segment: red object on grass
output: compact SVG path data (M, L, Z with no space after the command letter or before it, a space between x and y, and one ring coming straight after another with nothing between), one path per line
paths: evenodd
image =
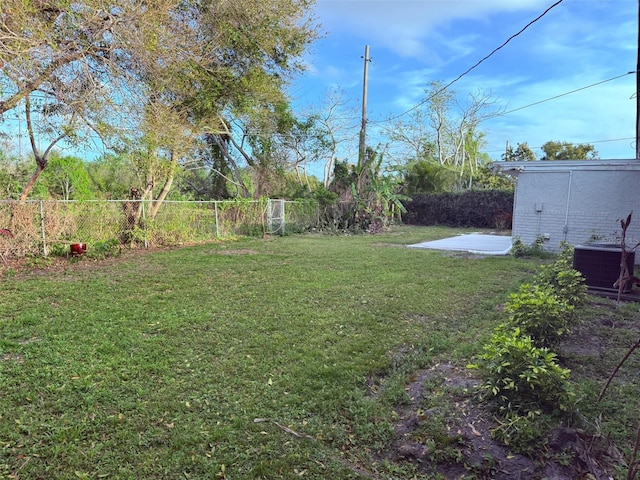
M86 253L86 244L84 243L76 243L70 245L71 254L74 255L82 255Z
M13 238L13 235L9 230L5 229L0 229L0 234L7 236L11 238Z

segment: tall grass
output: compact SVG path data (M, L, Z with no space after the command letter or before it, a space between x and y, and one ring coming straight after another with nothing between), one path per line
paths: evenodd
M88 244L89 249L102 242L116 242L128 245L170 246L232 238L239 235L262 236L270 232L268 228L268 199L253 200L238 199L223 201L200 202L188 201L164 201L154 219L149 215L154 202L146 201L36 201L20 202L0 199L0 228L11 230L12 237L0 235L0 254L3 258L20 257L27 255L45 255L56 246L79 242ZM317 203L312 201L286 201L284 205L283 231L277 233L294 233L309 230L317 224Z

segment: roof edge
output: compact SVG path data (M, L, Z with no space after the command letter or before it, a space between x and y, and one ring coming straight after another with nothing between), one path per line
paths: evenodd
M640 159L595 159L591 160L570 160L548 161L539 160L533 161L510 162L500 161L493 162L489 167L496 173L500 173L512 175L517 175L524 172L550 172L573 171L640 171Z

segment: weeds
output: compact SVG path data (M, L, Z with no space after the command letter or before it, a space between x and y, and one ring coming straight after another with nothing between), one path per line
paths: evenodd
M534 242L530 245L524 244L520 238L514 238L511 253L514 257L521 258L536 258L545 259L554 257L554 254L544 249L544 237L538 236Z
M106 258L120 254L121 250L121 246L118 240L114 238L109 240L99 241L90 246L86 254L91 258L98 259Z

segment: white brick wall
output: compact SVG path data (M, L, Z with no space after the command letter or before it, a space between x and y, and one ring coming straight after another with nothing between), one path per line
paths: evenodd
M620 220L633 211L634 216L627 234L627 244L640 242L640 171L632 170L591 170L527 171L526 169L518 174L513 217L512 237L521 239L524 244L529 245L542 235L548 235L549 239L545 243L545 248L558 252L561 241L566 241L573 245L583 243L597 237L615 242L621 233Z

